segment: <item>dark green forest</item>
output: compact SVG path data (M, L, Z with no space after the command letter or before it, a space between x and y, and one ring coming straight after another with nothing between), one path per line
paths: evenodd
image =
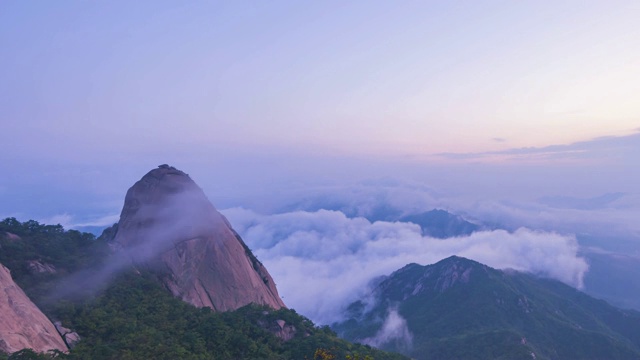
M174 359L363 359L407 359L401 355L379 351L368 346L353 344L339 338L327 327L319 327L292 309L273 310L265 307L249 305L232 312L217 313L208 308L197 308L174 297L157 280L160 275L148 270L131 267L109 277L107 286L88 289L65 296L51 296L62 286L68 286L68 276L79 274L89 276L104 265L111 253L106 238L71 230L65 230L59 225L44 225L34 221L20 222L11 217L0 222L0 262L11 270L13 278L50 319L62 321L63 325L81 335L81 339L68 354L57 353L37 354L27 349L10 355L0 353L0 360L9 359ZM295 328L292 340L284 341L275 335L278 319ZM34 272L28 265L34 261L54 266L56 272Z
M416 359L531 359L533 353L536 359L640 359L640 313L632 310L621 310L561 282L514 271L500 271L470 260L453 256L432 265L409 264L383 280L374 291L376 301L374 307L367 307L360 300L349 307L349 320L334 325L334 329L347 339L356 341L376 334L390 308L394 308L406 320L406 324L413 337L411 348L403 348L401 344L391 342L381 345L383 349L402 352ZM461 280L465 272L468 280Z

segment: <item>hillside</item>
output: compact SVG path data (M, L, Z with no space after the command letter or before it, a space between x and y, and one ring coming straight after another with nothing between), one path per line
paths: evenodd
M465 258L451 257L434 264L426 266L411 264L393 273L374 288L369 299L356 302L349 307L346 321L333 326L334 330L349 340L372 344L387 350L399 351L417 359L559 359L640 359L640 312L619 310L560 282L513 271L500 271Z
M386 353L367 346L356 345L340 339L328 328L315 326L311 321L299 315L293 310L282 308L278 310L258 305L248 305L235 311L215 312L208 307L198 308L175 297L163 285L159 273L130 266L106 278L107 283L93 288L79 288L60 292L52 290L69 284L68 279L76 279L78 274L86 276L100 269L109 250L107 237L97 239L92 235L71 230L66 232L61 226L44 225L34 221L20 222L10 217L0 222L0 263L4 263L15 275L15 280L48 316L80 334L81 340L71 350L69 354L37 355L27 350L16 352L9 359L46 359L51 357L74 359L319 359L331 355L338 359L364 359L368 356L377 359L404 359L401 355ZM33 266L35 260L42 266ZM7 357L0 353L0 360Z

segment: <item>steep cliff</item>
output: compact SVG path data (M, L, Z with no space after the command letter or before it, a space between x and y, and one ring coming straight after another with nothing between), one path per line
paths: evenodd
M138 266L147 266L160 271L165 286L176 296L198 307L210 307L217 311L233 310L250 303L265 305L278 309L285 306L278 294L273 280L264 266L258 261L224 217L218 212L195 182L186 173L166 165L162 165L148 173L128 190L115 236L112 241L113 247L130 256Z
M38 352L44 352L54 349L67 352L67 348L63 340L52 323L15 283L12 278L8 269L0 264L0 351L11 353L26 348L30 348Z

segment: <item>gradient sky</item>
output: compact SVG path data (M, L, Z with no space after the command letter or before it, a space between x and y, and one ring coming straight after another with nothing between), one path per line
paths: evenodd
M4 1L0 3L0 157L4 170L0 177L0 215L41 216L94 209L96 214L111 213L121 205L125 189L155 165L168 162L192 174L219 205L234 191L248 197L273 188L273 183L315 181L405 175L452 188L468 186L471 172L477 183L470 192L496 195L496 179L512 178L513 192L527 193L532 186L552 190L535 194L568 194L589 197L612 191L632 192L638 178L640 111L640 3L636 1L232 1Z

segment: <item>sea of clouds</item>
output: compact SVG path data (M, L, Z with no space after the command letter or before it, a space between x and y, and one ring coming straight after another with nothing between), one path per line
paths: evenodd
M344 308L353 301L366 295L371 280L386 275L410 263L430 264L452 255L463 256L500 269L510 268L560 280L581 289L585 283L590 253L612 253L633 256L640 236L640 224L634 220L640 216L638 195L623 193L580 200L565 197L537 200L513 198L509 200L474 198L467 193L459 194L438 190L419 182L384 178L347 184L292 188L284 192L265 193L263 198L253 196L244 205L223 210L232 225L270 272L285 303L318 323L329 324L340 319ZM480 225L484 230L467 236L439 239L423 236L419 225L396 221L403 216L431 210L435 208L445 209ZM91 222L81 222L65 213L52 223L91 225L109 225L117 219L116 214ZM607 200L589 208L571 206L586 202L592 204L603 199ZM598 288L588 288L584 289L598 294ZM592 271L610 271L594 267Z
M473 233L469 236L439 239L422 236L420 226L410 223L382 221L372 222L363 217L348 217L343 212L334 210L298 211L265 215L243 208L233 208L222 211L254 253L269 270L285 303L320 324L330 324L341 319L342 312L347 305L365 295L372 279L388 274L410 263L430 264L452 255L464 256L496 268L525 271L557 279L578 288L582 287L588 264L578 253L579 247L574 236L522 228L513 231L501 230L490 230Z

